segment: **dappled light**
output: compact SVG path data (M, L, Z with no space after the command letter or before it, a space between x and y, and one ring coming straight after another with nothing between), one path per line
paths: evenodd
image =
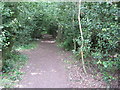
M41 42L53 44L57 41L53 40L55 41L48 41L50 40L47 41L46 39L45 41L41 41Z
M31 73L31 75L41 75L41 73Z

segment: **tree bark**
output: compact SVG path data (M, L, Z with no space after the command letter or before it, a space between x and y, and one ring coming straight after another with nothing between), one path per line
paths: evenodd
M60 42L62 41L62 28L60 24L58 27L57 37L57 41Z
M72 24L72 28L73 34L75 30L75 26L74 28L75 25L74 26L75 21L74 19L75 13L74 9L73 10ZM76 50L77 47L76 46L76 41L75 34L74 33L73 39L74 47L75 52Z

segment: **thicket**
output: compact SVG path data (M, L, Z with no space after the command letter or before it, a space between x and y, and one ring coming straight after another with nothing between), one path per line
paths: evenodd
M63 2L59 3L46 3L41 2L37 3L33 2L6 2L4 3L0 3L0 10L2 17L2 24L0 27L2 28L2 32L0 36L0 48L2 49L3 59L3 63L4 67L6 61L12 62L12 60L9 60L11 55L11 54L14 50L13 46L14 47L18 45L29 44L30 41L34 40L34 38L42 38L42 34L46 33L50 34L54 37L61 47L65 48L65 50L73 50L73 52L76 56L80 57L81 43L81 37L79 29L78 18L78 8L78 3ZM89 3L85 2L87 3L82 3L81 8L80 16L81 18L81 22L83 33L84 43L83 41L84 48L83 46L84 58L92 57L92 61L86 61L85 63L89 62L96 65L102 73L107 77L103 78L108 81L109 80L111 80L111 76L106 72L111 72L111 70L113 74L116 70L120 69L120 53L120 32L119 28L118 15L119 4L117 1L116 3L110 2L112 3L102 2Z

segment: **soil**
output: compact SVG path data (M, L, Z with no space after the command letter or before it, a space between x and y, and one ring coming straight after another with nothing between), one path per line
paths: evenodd
M82 68L82 64L79 61L75 60L75 59L71 52L65 51L57 46L57 45L54 40L50 39L51 40L45 39L41 40L43 41L38 41L38 45L39 44L37 48L32 50L28 50L22 51L22 53L28 55L29 59L28 63L27 64L22 70L24 73L25 71L24 77L23 75L22 79L17 86L17 87L22 88L106 88L107 86L107 84L106 83L102 81L101 76L96 76L98 77L96 79L94 75L88 73L87 75L83 72Z

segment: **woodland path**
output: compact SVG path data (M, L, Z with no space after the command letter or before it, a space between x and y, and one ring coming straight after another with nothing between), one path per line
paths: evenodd
M73 57L71 52L64 51L64 50L56 46L58 45L51 39L45 39L41 41L38 41L38 46L37 48L32 50L28 50L22 51L22 53L28 55L29 59L27 65L21 70L26 73L25 74L22 79L19 83L17 87L22 88L103 88L101 87L105 88L106 86L106 84L102 81L101 80L99 76L97 79L94 79L91 74L87 74L87 75L84 74L82 69L82 65L80 65L80 62L78 63L77 64Z
M28 54L29 60L27 64L22 70L22 71L26 73L25 74L22 80L21 82L20 80L20 84L19 87L26 88L67 88L68 86L68 84L66 76L66 71L64 65L64 64L61 60L65 59L65 56L63 55L61 55L61 51L54 42L55 41L48 40L50 41L46 40L43 40L45 41L42 41L38 43L39 45L36 49L23 51L22 53L26 54L27 56Z

